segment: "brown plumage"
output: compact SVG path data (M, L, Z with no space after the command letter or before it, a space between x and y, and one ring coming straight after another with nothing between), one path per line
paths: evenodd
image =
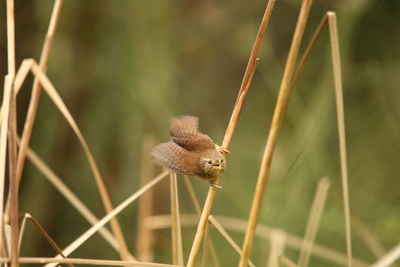
M226 166L226 162L223 154L228 151L216 145L208 135L199 132L198 127L198 117L188 116L176 117L171 119L171 125L170 129L171 141L157 145L151 154L155 160L156 164L170 171L184 174L192 176L197 176L208 181L214 186L217 179L224 171Z

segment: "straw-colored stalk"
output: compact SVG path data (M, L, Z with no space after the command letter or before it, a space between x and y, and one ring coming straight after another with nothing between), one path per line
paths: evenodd
M4 82L3 101L2 108L3 106L3 114L4 118L1 123L0 142L0 238L0 252L3 244L3 221L4 199L4 192L6 165L6 153L7 145L8 123L9 109L11 89L12 85L13 75L7 75Z
M163 172L133 194L125 200L109 213L98 222L86 231L74 241L63 250L64 255L68 256L69 255L78 248L92 236L101 228L113 218L116 216L133 202L159 182L168 175L168 172ZM61 255L57 255L55 258L59 259Z
M347 155L346 149L345 128L344 111L343 96L342 81L340 57L340 53L337 27L336 14L333 12L328 12L327 15L328 16L330 39L332 58L334 82L336 101L336 106L338 129L341 171L342 185L344 208L345 222L346 244L348 259L348 266L352 267L352 251L351 234L350 211L348 180Z
M341 252L317 243L314 244L311 250L312 255L340 266L347 266L347 255ZM222 216L219 215L214 217L220 222L224 229L236 232L242 234L246 231L247 225L247 221L237 218ZM146 222L152 230L165 229L169 229L171 220L170 215L158 215L147 218ZM299 251L302 245L303 238L287 232L285 232L285 246ZM264 240L269 241L273 232L279 229L260 224L257 226L256 237ZM182 227L192 227L197 225L198 217L196 214L181 214L181 219ZM367 267L371 264L359 259L353 259L353 267Z
M296 264L291 260L285 256L284 255L280 255L279 258L280 263L281 263L288 267L300 267Z
M311 209L304 237L300 251L300 255L299 257L298 264L300 267L304 267L308 266L309 260L311 253L312 247L314 243L323 209L325 205L326 198L329 190L330 184L329 179L325 177L321 179L318 185L317 189Z
M287 108L291 93L292 90L291 83L298 53L311 6L313 0L303 0L294 34L285 68L273 117L261 165L250 213L248 225L242 249L243 253L240 261L239 266L243 267L247 266L247 262L250 255L251 250L262 201L264 197L265 190L272 162L273 155L281 127L284 115Z
M216 229L225 239L238 254L241 255L242 253L241 249L233 239L218 221L213 215L209 215L209 221ZM197 213L200 214L200 205L197 197L194 191L192 184L187 176L184 176L184 180L186 185L189 192L189 194L194 205ZM211 253L215 253L215 249L211 239L211 237L207 240L210 244L204 247L210 247ZM254 266L254 265L249 259L249 266ZM219 260L216 261L219 262Z
M21 246L26 225L26 222L29 221L32 223L39 232L46 240L51 247L64 258L66 257L64 256L62 252L60 247L57 244L45 230L36 219L33 218L30 213L25 213L24 217L21 224L21 229L19 239L19 245ZM73 267L74 265L70 263L67 263L68 266Z
M266 266L271 267L279 267L279 256L284 254L285 242L285 234L286 233L281 230L276 230L271 234L270 243L270 250L269 254L268 263Z
M242 109L254 74L257 64L257 55L272 12L275 0L269 0L254 43L240 88L238 94L225 135L223 140L222 147L226 149L229 149L238 121ZM196 233L190 253L187 265L189 267L194 267L196 259L208 220L214 200L216 191L216 187L210 185L207 196L198 225Z
M21 85L30 69L37 78L38 78L43 88L53 101L62 114L70 125L79 140L88 160L98 188L105 209L108 213L112 211L112 206L111 201L100 172L86 141L72 116L54 87L46 76L33 59L27 59L22 62L19 75L18 78L21 79L20 84ZM111 226L116 237L120 244L120 251L127 260L129 257L129 251L125 250L126 247L122 231L116 218L112 218L111 222Z
M139 260L148 262L153 261L154 256L153 253L152 248L154 240L153 231L148 226L145 222L147 217L151 216L153 211L153 190L150 190L140 198L138 200L137 226L136 245L136 255ZM154 138L148 136L144 138L143 143L142 149L140 177L140 186L142 186L149 182L154 176L154 165L150 158L149 153L156 144Z
M179 201L177 183L177 177L176 173L171 172L170 175L170 189L171 201L170 199L171 207L171 226L172 244L173 260L173 264L182 265L184 264L183 259L182 235L181 231L181 227L179 207Z
M43 263L52 264L69 264L67 263L74 264L84 265L107 266L122 266L143 267L182 267L182 266L166 264L157 263L137 262L128 261L112 260L89 259L81 258L69 258L59 259L44 257L20 257L19 260L21 264L45 264ZM0 263L9 263L11 259L7 258L0 258Z
M389 266L400 258L400 244L398 244L385 255L372 265L371 267L387 267Z

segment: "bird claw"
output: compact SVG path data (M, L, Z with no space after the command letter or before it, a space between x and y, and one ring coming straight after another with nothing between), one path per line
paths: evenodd
M228 154L231 152L229 150L218 145L215 145L217 151L219 151L219 152L224 154Z
M211 186L217 189L221 189L224 188L216 184L211 184Z

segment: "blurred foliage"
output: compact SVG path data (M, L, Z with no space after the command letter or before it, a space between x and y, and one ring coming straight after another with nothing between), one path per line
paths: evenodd
M200 128L221 143L265 5L265 1L179 1L162 0L86 1L68 0L63 3L60 20L49 62L48 75L78 122L100 167L115 205L137 190L143 138L154 135L160 141L168 140L169 118L174 115L187 114L200 116ZM337 12L343 69L345 110L347 136L354 257L370 262L376 259L366 245L358 226L363 224L387 251L398 242L400 234L400 182L399 178L400 126L400 33L399 28L400 0L362 0L342 1L324 0L314 2L303 43L307 42L323 15L330 10ZM318 42L292 97L275 156L261 216L260 223L280 228L299 236L303 235L316 186L321 177L328 176L332 183L317 238L318 243L345 252L344 224L333 86L328 35L326 29ZM301 1L278 0L260 54L261 61L255 76L233 140L228 169L222 180L223 189L217 195L213 213L238 218L247 219L261 159L282 73ZM46 95L42 96L31 146L100 218L104 213L88 164L73 133ZM90 226L53 188L31 164L27 163L24 173L20 199L22 212L30 212L63 248ZM18 64L25 58L39 58L52 7L53 0L16 1L16 51ZM54 252L32 227L28 227L22 250L24 256L52 256ZM78 257L117 258L117 254L97 235L72 256ZM137 203L133 205L119 216L130 249L134 252ZM169 230L158 231L155 245L157 262L171 261ZM213 231L224 266L235 266L238 258L234 251ZM156 190L155 212L162 215L169 212L167 182ZM21 132L30 94L31 77L18 99L19 132ZM254 262L264 267L269 244L257 238L253 251ZM4 22L1 27L1 73L6 74L6 26ZM180 179L181 208L186 214L195 212ZM184 250L187 258L195 228L184 228ZM204 199L208 185L202 181L192 178L200 198ZM312 258L310 266L335 266L317 258ZM297 251L287 249L288 256L296 260ZM244 235L232 233L240 245ZM0 11L5 19L4 2Z

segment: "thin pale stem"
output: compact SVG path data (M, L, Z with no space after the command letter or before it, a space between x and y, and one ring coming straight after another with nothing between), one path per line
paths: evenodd
M327 13L329 24L329 32L331 47L333 70L334 81L336 100L336 105L338 129L341 171L343 196L344 208L345 222L346 244L348 259L348 266L352 267L352 249L351 234L350 211L348 180L347 155L346 149L345 126L344 111L343 98L342 79L341 72L340 53L337 26L336 14L332 11Z
M328 178L322 178L319 183L317 189L312 206L309 217L302 245L300 250L300 254L298 264L300 267L304 267L308 266L309 261L313 244L314 244L320 220L330 186L330 182Z
M31 162L44 176L55 188L56 190L60 192L71 205L92 225L96 224L99 220L85 205L65 184L60 177L58 177L38 155L32 150L29 147L27 150L27 157ZM103 227L104 228L99 229L99 233L118 253L119 249L119 244L115 238L107 228ZM133 256L129 254L130 260L136 260Z
M285 246L285 236L286 236L284 232L280 230L276 230L271 234L270 243L270 249L268 262L267 266L270 267L279 267L279 256L283 254Z
M60 259L41 257L20 257L19 260L21 264L33 264L54 263L67 264L67 263L83 265L109 266L122 266L145 267L181 267L183 266L175 265L157 263L137 262L128 261L110 260L89 259L79 258L68 258ZM5 258L0 258L0 263L9 263L11 259Z
M35 77L31 93L31 97L26 117L20 144L18 154L16 178L19 185L21 178L25 162L26 155L26 151L28 147L31 138L33 126L34 124L40 97L41 91L39 80ZM58 20L61 9L62 0L56 0L53 9L49 26L47 34L44 42L40 59L39 68L44 72L46 72L48 59Z
M170 188L171 202L170 200L171 208L171 233L172 237L173 259L173 264L183 265L183 253L182 240L181 227L179 207L179 201L177 185L177 178L176 173L170 173Z
M147 217L151 216L153 212L153 190L149 190L148 192L138 199L137 231L136 244L136 255L139 260L144 261L152 261L153 259L152 245L154 241L153 232L148 226L145 222ZM140 184L142 186L149 182L154 176L154 165L149 156L149 153L156 143L154 139L150 137L146 137L143 142L141 161Z
M400 258L400 244L398 244L385 255L372 265L371 267L386 267L390 266Z
M9 113L11 88L12 86L13 75L7 75L4 82L3 101L2 108L3 106L3 114L4 118L1 123L0 142L0 238L0 252L3 245L3 228L4 192L5 181L6 171L6 163L7 147L8 121Z
M96 224L90 228L73 242L69 246L63 250L64 255L68 256L85 242L114 217L122 211L143 194L159 182L169 174L167 172L163 172L155 178L133 194L120 204L113 210L104 217ZM55 258L59 259L61 255L57 255ZM54 266L57 264L53 264L50 266Z
M341 266L347 266L347 256L341 252L331 248L315 243L312 248L312 255L331 263ZM247 225L246 221L241 219L223 216L215 216L217 220L221 223L225 229L242 234L246 231ZM146 221L153 230L162 229L170 229L170 215L156 215L148 218ZM298 250L301 248L302 242L302 238L291 233L285 232L285 243L287 247ZM270 240L273 232L279 229L273 228L265 225L259 224L257 227L256 236L263 240ZM182 226L187 227L192 227L196 225L198 216L195 214L181 214L181 218ZM359 259L354 259L353 262L354 266L359 267L367 267L371 264Z
M256 187L249 218L249 221L242 249L243 253L239 265L241 267L247 266L248 259L250 255L251 250L262 201L264 197L265 189L267 182L272 162L272 159L280 131L284 115L286 111L292 90L291 83L298 53L311 6L313 0L303 0L303 1L293 38L283 76L275 109L262 161Z
M307 46L303 55L299 61L298 67L297 68L295 72L292 84L293 88L297 83L299 78L305 66L305 64L309 57L317 41L320 36L322 31L328 20L326 15L325 14L317 28L313 34L310 41Z
M64 258L66 258L65 257L62 252L60 247L57 244L45 230L36 219L35 219L28 213L26 213L21 224L21 230L19 238L19 244L21 245L26 224L26 221L30 221L37 229L46 240L51 247ZM70 263L67 263L68 266L73 267L74 265Z
M59 95L56 90L47 77L33 59L28 59L23 61L22 65L26 64L30 66L31 70L37 79L38 78L43 88L53 101L62 114L70 125L73 130L78 138L88 160L98 188L101 198L102 202L107 213L112 212L112 204L101 174L87 143L75 121ZM111 222L111 226L114 233L119 243L120 253L124 255L124 259L129 259L129 252L127 249L125 241L119 224L117 218L112 218Z
M15 29L14 8L14 0L7 0L6 4L7 12L7 45L8 67L8 74L15 74L16 69L15 56Z
M223 141L222 148L229 149L235 129L249 89L257 64L257 57L261 43L271 15L275 1L276 0L269 0L256 37L245 72L231 116ZM194 267L196 259L208 220L215 197L216 187L210 186L197 229L190 253L187 265L189 267Z

